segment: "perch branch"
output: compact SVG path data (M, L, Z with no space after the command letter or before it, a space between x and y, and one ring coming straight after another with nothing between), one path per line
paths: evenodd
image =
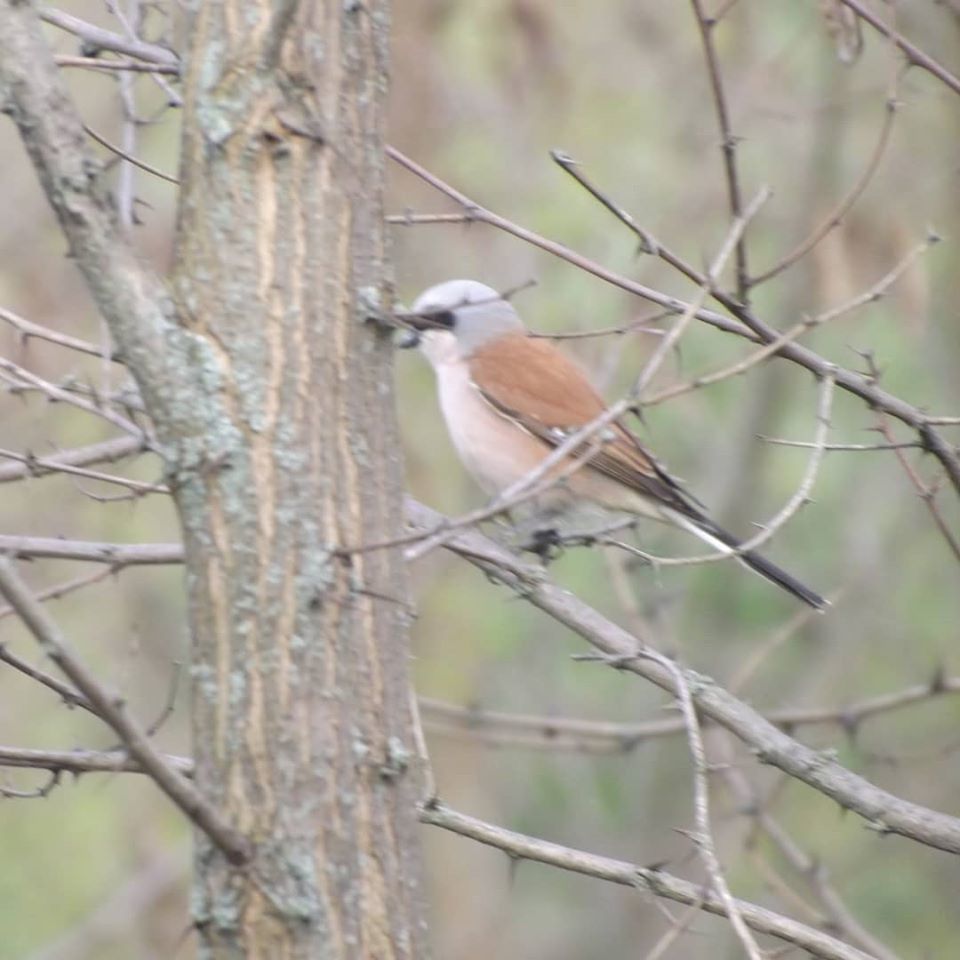
M831 753L814 750L797 741L707 677L689 669L684 673L699 713L729 730L752 749L761 762L770 764L829 797L866 820L870 828L881 834L898 834L947 852L960 853L960 819L895 796L840 765ZM569 592L553 584L541 570L536 577L522 575L523 567L512 553L473 530L459 533L445 545L563 625L567 626L608 658L611 665L637 674L677 697L676 683L670 673L651 661L643 658L637 639ZM419 526L435 525L439 517L436 512L408 498L406 507L409 518Z

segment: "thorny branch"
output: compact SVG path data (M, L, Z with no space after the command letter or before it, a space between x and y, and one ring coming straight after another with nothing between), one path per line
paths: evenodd
M66 403L95 416L148 443L146 431L128 418L117 413L105 404L86 400L72 392L56 385L34 374L17 364L0 356L0 374L6 373L17 382L34 387L53 400Z
M49 558L84 561L105 564L116 569L131 565L155 565L178 564L183 562L183 549L179 543L124 544L8 535L0 535L0 553L22 558Z
M0 448L0 458L8 459L25 464L30 470L36 470L35 476L54 473L77 476L101 482L124 486L139 496L154 493L170 494L168 486L143 482L119 476L72 465L50 458L43 458L7 450Z
M837 0L852 10L860 18L889 39L905 54L909 63L915 65L929 73L954 92L960 95L960 80L935 59L909 41L875 14L860 0Z
M787 341L774 354L804 367L819 378L833 370L837 386L861 399L871 407L885 412L918 431L925 448L941 462L956 490L960 494L960 457L935 429L935 425L954 420L930 416L918 408L881 389L873 379L836 365L808 348ZM603 280L673 312L683 313L690 305L616 273L554 241L545 238L481 206L393 147L387 147L390 158L455 202L475 221L485 223L539 248ZM775 342L780 334L722 291L715 289L710 292L737 320L703 308L694 311L696 318L724 331L762 344ZM653 241L658 255L699 287L708 282L704 275L657 241ZM646 242L651 236L631 221L628 226Z
M886 418L880 415L878 429L887 441L887 448L892 449L905 474L930 514L937 528L954 557L960 562L960 542L948 526L936 502L936 487L926 483L911 463L904 451L906 445L897 443Z
M59 667L105 723L109 724L131 754L143 767L161 790L220 848L232 864L244 863L250 856L249 844L234 829L221 821L220 816L200 794L178 772L171 768L146 734L131 717L122 700L106 691L95 677L76 657L57 626L31 593L9 559L1 558L0 563L0 589L45 653Z
M103 357L103 351L100 346L91 342L52 330L21 317L12 311L0 307L0 319L4 320L19 332L21 340L25 343L31 338L41 339L76 351L98 357ZM121 363L119 356L115 354L110 355L110 359Z
M164 383L172 393L188 390L175 348L174 308L166 285L140 261L115 221L111 206L95 174L99 166L87 146L83 125L75 112L32 5L2 1L4 28L0 37L0 99L4 100L69 245L71 253L126 360L144 385ZM147 60L147 45L104 31L55 10L44 10L42 17L105 48L116 49ZM153 409L165 411L167 423L178 424L183 414L163 391L154 389ZM176 55L159 47L159 62L178 63Z
M701 0L691 0L704 51L713 103L719 129L729 209L732 217L737 220L742 214L742 194L736 154L738 140L731 128L729 108L713 32L720 21L706 17ZM747 259L746 239L741 236L736 245L736 288L738 300L745 305L748 301L750 282Z
M513 858L531 860L596 878L635 888L639 891L680 903L698 905L708 912L720 916L728 916L728 907L719 896L705 893L698 885L673 876L665 871L614 860L510 831L459 813L434 799L420 806L419 816L422 823L439 827L500 849ZM734 908L750 928L759 933L769 934L799 947L824 960L874 960L868 955L828 934L770 910L744 901L734 901ZM64 773L146 773L143 765L123 752L30 750L0 746L0 767L48 770L55 776ZM163 754L163 763L183 777L192 777L194 763L189 758Z
M467 734L490 744L595 752L628 753L654 739L681 734L685 729L682 717L672 717L635 723L575 719L563 716L551 717L493 711L481 706L458 706L429 698L421 698L421 709L431 729L446 735ZM852 736L869 719L945 696L960 694L960 676L944 677L938 672L931 681L837 707L781 707L764 711L763 715L767 721L789 732L804 726L837 724Z
M628 886L687 905L702 905L702 909L717 915L732 916L719 896L705 893L700 886L680 880L664 872L602 857L517 833L464 815L439 804L426 804L421 808L420 821L438 826L502 850L513 858L528 859ZM756 932L770 934L804 949L814 956L834 960L873 960L869 955L828 935L744 901L737 901L735 905L746 924Z
M74 16L53 8L43 8L39 14L41 19L74 35L98 49L122 53L135 58L178 70L180 65L179 57L172 51L164 47L135 38L130 38L99 27Z
M103 462L113 462L131 456L135 456L149 450L144 437L124 436L91 445L58 452L44 458L29 458L25 461L6 464L0 463L0 483L13 482L45 475L56 472L61 465L69 467L80 467Z
M747 842L748 849L756 845L756 830L762 832L796 872L808 882L827 915L821 925L831 924L833 930L845 939L858 945L879 960L900 960L897 956L861 925L846 906L829 881L826 867L815 860L801 848L768 810L765 798L758 796L744 772L732 762L733 752L729 737L718 738L723 749L719 769L723 780L733 793L746 816L751 818L756 829ZM797 896L788 888L789 893Z
M186 779L169 766L146 734L131 717L122 700L107 691L73 652L57 626L26 586L9 559L0 557L0 591L18 614L41 648L67 677L103 721L107 723L121 739L132 757L136 759L163 792L220 848L231 863L240 864L248 860L250 853L248 842L232 827L221 821L220 816Z
M863 817L871 828L882 834L895 833L948 852L960 853L960 820L893 795L841 766L831 754L813 750L785 734L766 719L704 675L687 670L687 680L696 706L701 715L728 729L752 749L760 761L775 766ZM557 621L569 627L608 658L612 667L636 673L675 696L676 685L670 673L643 656L636 638L572 594L553 584L542 571L533 577L514 555L476 531L460 532L445 545ZM437 513L408 498L407 513L418 527L436 524Z

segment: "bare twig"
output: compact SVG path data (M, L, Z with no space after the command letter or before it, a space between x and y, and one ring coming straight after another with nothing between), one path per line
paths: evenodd
M541 236L483 207L448 184L394 147L388 146L386 152L388 157L462 207L466 215L474 222L485 223L564 260L580 269L659 306L673 313L681 313L689 306L685 301L662 293L612 271L557 242ZM718 313L702 309L697 315L699 319L725 330L742 335L746 332L741 325Z
M474 218L468 213L452 213L418 214L410 212L402 214L385 215L385 222L390 224L408 226L435 224L468 224L474 222Z
M695 841L713 888L724 905L726 914L747 956L752 960L761 960L759 949L744 921L742 913L729 888L716 852L710 817L707 759L696 711L687 680L683 672L673 661L656 651L649 649L643 653L672 675L676 686L677 696L684 722L690 754L693 762L694 812L697 828Z
M880 414L879 421L879 430L885 438L889 448L894 450L895 455L913 487L929 512L936 526L954 557L960 562L960 542L948 526L936 502L936 489L925 482L903 451L903 444L896 444L894 435L886 418Z
M175 65L123 60L108 60L97 57L65 56L55 56L54 60L57 65L64 67L111 71L128 71L138 73L157 73L175 76L179 75L180 71L179 67Z
M138 39L130 39L53 8L43 8L38 12L41 19L80 38L89 44L100 49L125 54L138 59L179 69L179 59L175 53L167 48Z
M646 399L643 405L648 406L657 404L694 390L744 374L771 355L778 353L783 346L794 341L806 332L843 316L859 308L881 299L903 274L937 241L929 237L916 245L876 282L850 299L813 317L806 317L772 341L740 360L713 373L697 377L688 382L669 387Z
M98 135L93 138L123 160L132 157L137 153L138 131L134 87L137 77L129 72L120 72L114 77L118 90L122 110L121 127L122 147L114 149ZM137 164L130 162L119 165L114 198L120 227L130 236L136 221L135 204L135 177ZM117 3L112 0L106 0L107 7L120 22L129 41L136 40L136 30L121 14ZM134 17L139 20L138 0L128 0ZM103 328L102 334L106 352L109 336L105 323L101 320ZM104 377L109 376L109 368L104 365ZM91 136L91 129L84 123L84 130Z
M97 711L87 699L67 684L47 673L36 668L18 656L9 651L5 644L0 644L0 660L21 673L58 694L67 705L80 707L97 716Z
M91 573L54 585L35 594L36 599L42 601L50 599L57 599L99 582L119 571L108 566L95 570ZM0 608L0 619L14 614L15 610L9 606Z
M420 698L421 707L430 729L443 735L475 735L484 742L500 745L611 753L627 753L654 739L681 734L685 728L681 716L635 723L586 720L571 718L497 712L478 706L462 707L428 698ZM847 731L854 731L869 719L945 696L960 694L960 676L944 677L938 674L932 681L836 707L791 707L763 710L767 721L790 731L803 726L837 724ZM741 675L731 683L731 687L742 687L746 677ZM778 635L796 628L793 618ZM809 618L814 613L804 610L797 617Z
M139 159L130 152L115 145L103 137L86 124L82 125L87 134L99 144L127 162L172 184L179 185L179 179L166 173Z
M53 385L74 396L89 399L96 407L116 407L129 414L146 414L146 408L138 392L129 386L123 386L115 390L108 383L97 386L86 380L79 380L68 374L61 382ZM47 391L42 386L25 383L9 376L9 392L15 395L35 393L43 395ZM103 349L107 353L110 348L108 343ZM0 372L0 378L5 376Z
M703 303L714 291L719 276L732 250L740 250L740 243L747 227L770 196L769 188L761 188L742 215L737 216L727 234L719 251L704 275L698 292L650 357L638 376L633 389L633 396L642 403L644 393L670 351L675 348L688 325L696 316Z
M710 374L698 376L687 382L665 388L645 398L643 402L643 406L653 406L689 392L727 380L744 374L777 352L785 345L795 340L820 322L815 318L805 318L770 343L763 346L736 362Z
M13 788L0 783L0 798L7 799L35 799L47 797L59 783L61 778L57 772L50 772L46 780L40 786L26 790Z
M642 960L660 960L668 950L690 926L703 910L702 899L699 903L690 904L685 912L673 922ZM789 945L786 949L793 949Z
M72 475L107 483L123 486L140 496L152 493L170 494L168 486L148 483L64 463L52 458L40 458L31 454L25 455L0 448L0 457L16 461L27 465L31 468L36 468L36 475L59 473Z
M183 562L183 549L179 543L124 544L9 535L0 535L0 552L23 558L47 558L73 560L106 564L117 569L130 565L178 564Z
M66 403L102 419L137 438L149 445L144 429L134 422L103 405L85 400L81 397L38 376L4 357L0 357L0 370L8 373L18 381L32 386L53 400Z
M960 94L960 80L933 58L920 49L873 13L861 0L839 0L859 17L893 42L906 56L910 64L917 66L934 76L955 93Z
M42 769L56 772L77 774L88 773L114 773L125 772L145 774L147 769L126 751L71 750L67 751L40 750L14 747L0 746L0 766L28 769ZM194 772L194 764L191 758L167 754L162 754L164 764L184 777L191 778Z
M233 864L243 864L250 858L249 843L231 826L222 821L219 814L180 773L170 766L131 717L121 699L105 690L94 676L73 653L56 625L25 585L9 559L3 558L0 562L0 590L15 609L44 652L64 673L74 686L94 708L98 716L116 732L130 753L144 768L161 789L221 850Z
M141 25L141 13L140 0L128 0L126 13L121 9L117 0L105 0L107 8L120 24L126 37L129 42L140 43L139 32ZM132 87L126 85L132 83L133 78L127 74L121 74L118 79L124 108L125 120L129 123L136 124ZM182 99L159 72L151 71L148 78L164 92L168 106L178 107L182 106ZM124 137L125 149L130 153L135 152L135 137Z
M658 242L633 217L627 210L618 204L608 195L591 182L580 170L580 164L564 151L553 149L550 153L551 159L602 205L631 230L638 237L641 253L659 255ZM740 218L739 211L732 216L734 222Z
M116 461L132 455L137 455L149 449L142 437L124 436L88 446L57 452L39 461L35 458L31 462L19 464L0 464L0 483L11 482L55 472L63 465L70 466L83 466L95 463Z
M922 449L922 443L915 441L872 444L858 444L852 443L826 444L823 449L827 452L877 452L907 449ZM815 444L809 441L801 441L758 435L756 439L775 445L797 448L808 449L813 448Z
M769 280L786 270L805 256L812 250L833 230L838 227L871 182L878 169L889 142L897 109L896 91L888 96L884 106L884 115L878 139L859 178L855 182L846 195L840 200L823 221L819 224L792 250L763 272L750 279L751 286L756 286Z
M736 157L737 137L733 134L730 121L730 114L714 37L714 32L718 21L705 15L701 0L691 0L702 41L713 103L719 129L728 202L731 216L736 219L742 215L742 195ZM737 242L736 253L736 288L738 300L743 304L747 304L750 286L745 238L741 237Z
M672 311L657 310L628 323L604 328L566 332L546 332L528 331L531 338L558 340L571 340L592 339L638 333L657 336L664 336L666 332L661 329L647 326L673 315Z
M31 338L41 339L83 353L102 358L103 352L100 346L89 341L67 335L32 322L23 318L11 311L0 307L0 318L8 323L18 330L23 341L27 342ZM121 362L117 354L111 354L110 359L116 362Z

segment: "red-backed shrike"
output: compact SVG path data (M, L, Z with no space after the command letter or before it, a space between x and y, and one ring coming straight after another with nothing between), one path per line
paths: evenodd
M441 407L451 438L464 465L487 494L500 494L536 469L555 447L603 414L606 406L581 369L546 339L530 338L515 308L492 288L472 280L452 280L428 289L417 298L406 321L417 331L416 340L435 370ZM668 522L691 532L725 554L739 547L739 541L714 523L620 421L616 419L546 475L560 478L535 500L540 516L552 517L587 506L600 509L605 516L641 516ZM753 570L816 609L823 609L827 601L766 559L751 551L737 557Z

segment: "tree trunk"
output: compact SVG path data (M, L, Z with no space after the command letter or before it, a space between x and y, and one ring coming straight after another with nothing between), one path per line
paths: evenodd
M197 839L194 905L203 957L377 958L426 956L413 780L407 767L415 752L407 677L407 585L396 550L338 554L337 548L390 538L402 529L401 473L395 424L389 337L367 317L389 301L384 262L383 191L383 111L387 85L388 3L341 0L204 2L190 24L174 296L188 348L179 348L193 380L177 420L195 428L165 435L185 541L193 644L192 677L194 744L199 789L254 844L251 864L235 868L203 835Z

